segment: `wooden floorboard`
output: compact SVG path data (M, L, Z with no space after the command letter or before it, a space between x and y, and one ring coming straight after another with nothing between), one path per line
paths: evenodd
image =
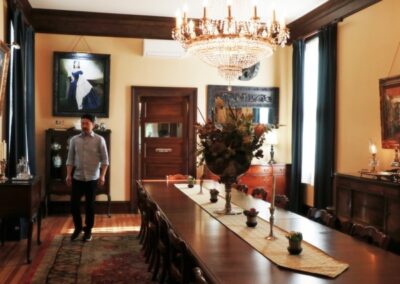
M32 261L31 265L26 263L26 240L5 242L4 246L0 246L0 283L13 283L17 284L26 282L39 264L47 248L55 236L59 234L69 234L73 231L72 217L68 216L51 216L43 219L42 223L41 236L42 243L39 247L36 242L36 226L34 231L31 251ZM95 224L93 229L93 233L107 233L138 230L140 225L140 216L132 214L113 214L111 218L106 215L96 215Z

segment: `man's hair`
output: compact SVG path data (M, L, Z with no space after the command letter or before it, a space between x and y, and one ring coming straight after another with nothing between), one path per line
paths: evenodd
M85 115L84 113L81 117L81 119L87 119L89 120L93 123L95 123L95 119L96 119L94 115L87 113Z

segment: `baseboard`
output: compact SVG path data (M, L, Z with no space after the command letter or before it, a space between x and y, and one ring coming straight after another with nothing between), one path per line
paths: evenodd
M66 201L51 201L48 205L48 215L65 214L70 214L70 202ZM110 210L111 214L125 214L132 213L130 206L130 201L111 201ZM95 214L108 214L108 201L95 201ZM81 211L84 212L84 202L81 202Z

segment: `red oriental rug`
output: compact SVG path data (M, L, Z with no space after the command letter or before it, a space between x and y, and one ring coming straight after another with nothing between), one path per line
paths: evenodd
M70 235L59 235L55 237L34 274L30 283L75 283L83 284L90 283L100 283L104 284L109 283L133 283L137 284L146 283L152 283L151 278L151 274L147 272L148 265L146 264L142 254L140 245L136 234L104 234L98 235L94 234L92 242L70 241Z

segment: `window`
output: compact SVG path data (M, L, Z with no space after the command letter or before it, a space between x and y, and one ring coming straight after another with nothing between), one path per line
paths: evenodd
M315 166L316 134L316 119L317 103L318 81L318 63L319 59L318 44L319 42L318 37L316 37L306 42L305 48L304 67L304 73L303 92L304 96L303 111L303 122L302 145L302 173L301 182L307 184L314 185Z

